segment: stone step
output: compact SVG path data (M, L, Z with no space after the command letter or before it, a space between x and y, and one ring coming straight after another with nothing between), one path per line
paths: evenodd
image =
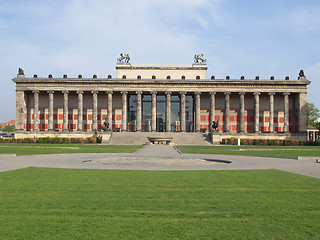
M171 137L173 138L172 143L176 145L211 145L211 143L210 136L207 136L207 134L201 133L176 133L144 132L113 132L112 135L111 139L110 144L119 145L124 144L124 145L128 144L137 145L145 144L150 141L148 141L147 137Z

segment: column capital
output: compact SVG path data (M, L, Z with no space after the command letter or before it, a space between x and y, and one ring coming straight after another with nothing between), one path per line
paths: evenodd
M259 92L255 92L253 93L256 97L257 94L258 96L262 93Z
M288 92L284 92L283 95L285 96L289 96L291 94Z
M99 91L97 90L95 90L90 92L93 94L98 94Z
M216 92L209 92L210 95L216 95Z
M171 95L173 93L169 91L166 91L165 94L167 95Z
M121 91L121 94L124 95L128 94L128 92L126 91Z
M70 92L67 90L63 90L62 93L64 94L68 94Z
M26 90L14 90L17 92L24 92Z
M196 95L201 95L201 92L195 92Z
M180 92L180 95L186 95L186 92Z
M48 90L47 93L52 94L55 92L52 90Z
M32 93L40 94L38 93L41 91L37 90L33 90Z
M78 89L77 94L83 94L85 92L81 90L79 90Z
M239 92L239 95L245 95L247 93L245 92Z
M113 91L109 90L111 91L106 91L107 94L113 94Z
M232 92L226 92L223 94L228 95L232 94L230 93Z
M269 96L274 95L276 94L273 92L269 92L268 95L271 95Z
M158 93L156 91L152 91L150 92L152 95L156 95Z
M142 92L143 91L136 91L136 94L139 95L140 94L141 96Z

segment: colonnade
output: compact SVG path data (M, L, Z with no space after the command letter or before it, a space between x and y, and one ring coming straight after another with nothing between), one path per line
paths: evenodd
M239 132L245 132L244 124L245 108L245 96L249 94L254 94L254 132L259 134L259 122L260 96L261 92L239 92L240 125ZM23 129L24 119L24 111L22 106L26 106L25 99L25 91L21 90L17 90L16 98L17 106L17 118L16 126L17 130ZM298 105L299 131L306 131L306 93L299 93ZM186 96L187 92L179 92L180 96L180 131L186 132ZM121 91L122 101L122 131L128 131L128 119L127 115L128 109L128 91ZM48 131L54 130L54 116L53 112L54 106L54 95L55 91L51 90L45 92L49 94L48 103ZM224 92L225 105L224 115L225 119L223 132L230 132L230 98L231 92ZM194 123L196 133L200 131L200 98L201 92L194 92L194 110L195 114ZM92 131L98 131L98 97L99 91L91 91L93 100L92 125L93 123ZM38 132L39 128L39 90L33 90L34 103L33 130ZM76 91L78 95L78 106L77 131L83 131L83 120L81 116L83 115L83 97L84 91ZM137 110L136 129L138 132L142 131L142 91L137 91ZM68 113L69 91L62 91L64 103L63 106L63 130L68 132ZM289 132L289 97L290 93L284 91L283 95L284 99L284 133ZM157 100L157 91L150 92L152 101L151 120L151 130L155 133L157 114L156 108ZM170 133L171 119L171 98L172 92L165 92L166 100L166 123L165 130ZM274 100L275 92L269 92L269 115L270 119L269 124L269 132L274 133ZM212 131L211 123L215 120L216 98L217 92L209 92L210 96L210 130ZM113 91L107 91L107 115L108 121L112 126L112 111Z

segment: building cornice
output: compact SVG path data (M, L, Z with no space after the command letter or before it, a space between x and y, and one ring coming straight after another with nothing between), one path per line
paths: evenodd
M89 78L52 78L23 78L20 77L12 79L12 81L19 84L21 83L28 84L65 84L75 84L73 85L82 84L137 84L178 84L190 84L194 85L203 84L209 84L213 85L217 84L232 85L236 84L239 85L292 85L308 85L312 82L308 80L252 80L248 79L244 80L234 79L207 79L203 80L187 79L182 80L182 79L159 80L151 79L120 79L112 78L114 79L102 78L95 78L97 79Z

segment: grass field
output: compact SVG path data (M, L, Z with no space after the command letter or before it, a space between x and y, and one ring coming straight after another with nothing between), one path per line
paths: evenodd
M313 178L276 170L238 171L136 171L51 169L43 168L29 168L0 173L0 227L1 239L320 239L320 180Z
M10 154L25 155L44 154L48 154L71 153L131 153L136 151L142 147L141 145L106 145L96 144L98 145L90 144L35 144L13 143L0 143L0 154ZM72 149L72 147L78 148L80 149Z
M258 156L278 157L287 158L296 158L299 156L320 156L320 146L177 146L178 149L183 153L208 154L214 154L235 155ZM248 149L245 151L240 151L240 149Z

